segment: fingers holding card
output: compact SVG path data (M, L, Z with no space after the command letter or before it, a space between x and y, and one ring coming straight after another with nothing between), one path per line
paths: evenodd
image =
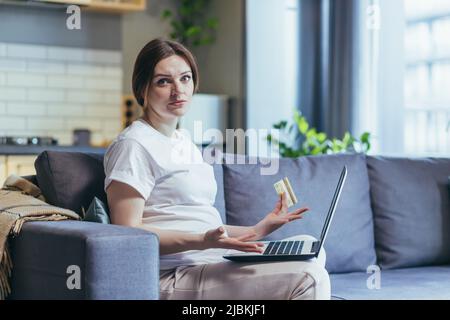
M292 207L294 205L298 202L298 200L287 177L286 177L281 180L275 183L274 187L277 193L280 195L283 193L286 195L288 208Z

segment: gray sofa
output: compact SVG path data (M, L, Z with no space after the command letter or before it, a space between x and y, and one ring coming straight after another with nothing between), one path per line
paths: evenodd
M216 164L214 168L218 189L215 205L226 224L253 225L272 209L277 199L272 183L288 175L299 200L298 206L308 206L310 210L303 219L291 223L273 233L268 239L279 239L298 234L309 234L319 236L342 166L347 164L348 176L325 246L327 257L327 269L330 273L333 299L450 299L450 211L448 185L450 173L450 159L416 159L376 157L354 154L305 157L297 159L280 159L278 172L274 175L261 175L261 169L269 165L259 164ZM10 241L14 265L12 277L12 299L158 299L159 293L158 273L159 265L158 239L154 234L133 228L77 221L35 222L25 224L20 235ZM37 175L32 178L40 187L48 201L55 205L81 212L81 207L87 208L95 195L106 202L103 186L104 175L101 155L59 152L43 152L35 162ZM72 274L68 268L74 265L80 268L81 282L79 288L69 289L67 284Z

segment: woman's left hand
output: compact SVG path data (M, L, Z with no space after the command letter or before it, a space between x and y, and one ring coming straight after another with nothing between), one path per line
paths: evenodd
M254 226L253 228L256 234L256 238L260 239L268 235L282 226L292 221L302 218L302 214L309 210L308 208L301 208L289 213L288 210L286 195L285 193L282 193L273 211L269 213L266 217Z

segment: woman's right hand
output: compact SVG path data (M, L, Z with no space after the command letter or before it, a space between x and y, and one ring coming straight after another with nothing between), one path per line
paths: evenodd
M246 242L244 241L254 237L256 235L254 233L250 233L236 238L226 237L224 234L225 230L223 226L213 229L206 232L203 237L203 241L206 248L219 248L232 249L247 252L254 252L261 253L263 252L262 248L264 244L262 243L256 243Z

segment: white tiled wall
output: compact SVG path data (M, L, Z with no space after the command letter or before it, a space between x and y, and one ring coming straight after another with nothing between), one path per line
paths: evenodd
M122 57L121 51L104 50L7 43L0 43L0 135L29 135L51 136L57 138L60 144L72 144L72 130L79 128L86 128L92 130L92 143L97 144L113 139L121 130Z

